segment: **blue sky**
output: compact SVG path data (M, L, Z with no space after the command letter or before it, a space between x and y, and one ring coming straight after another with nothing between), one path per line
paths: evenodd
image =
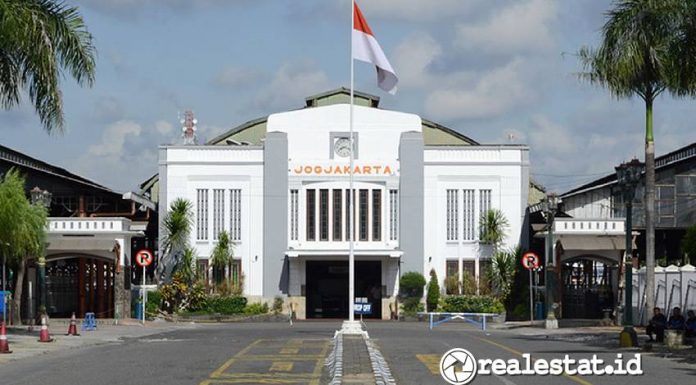
M61 166L120 191L135 190L140 182L156 172L157 144L174 142L180 133L177 113L192 108L199 121L199 137L207 139L248 120L271 113L301 107L306 96L349 84L350 0L74 0L67 3L79 5L99 50L96 84L91 88L79 88L70 78L63 81L67 130L62 134L45 134L29 103L10 111L0 111L0 143ZM382 96L382 108L412 112L453 128L483 143L523 143L531 145L533 177L554 191L561 192L609 172L620 162L643 154L644 108L641 99L616 101L606 91L578 81L574 75L580 68L574 53L583 45L596 45L610 0L363 0L358 3L401 80L396 96L379 91L370 65L356 64L357 89ZM657 101L655 119L657 153L661 154L695 141L694 119L696 100L673 100L668 94Z

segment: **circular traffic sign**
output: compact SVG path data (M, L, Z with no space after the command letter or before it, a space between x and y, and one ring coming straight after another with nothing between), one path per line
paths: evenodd
M535 269L539 267L540 263L540 259L538 255L537 255L533 252L526 252L522 257L522 262L523 266L527 269Z
M136 263L140 266L143 267L149 266L153 261L154 259L153 255L150 251L146 249L142 249L137 252L135 256Z

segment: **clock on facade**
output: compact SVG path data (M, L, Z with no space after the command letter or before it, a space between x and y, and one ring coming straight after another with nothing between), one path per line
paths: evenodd
M340 157L349 157L351 149L350 148L350 139L348 138L338 138L334 143L334 153Z

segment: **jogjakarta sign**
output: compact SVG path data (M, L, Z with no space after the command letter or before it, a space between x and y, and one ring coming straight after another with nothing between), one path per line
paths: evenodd
M344 175L351 175L351 168L349 165L335 165L299 164L290 167L291 175L325 175L329 176ZM352 173L354 175L381 176L391 176L396 175L397 169L395 166L386 164L362 164L353 166Z

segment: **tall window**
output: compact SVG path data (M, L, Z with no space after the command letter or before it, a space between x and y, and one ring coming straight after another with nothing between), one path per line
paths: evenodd
M333 241L342 241L342 215L343 211L342 204L342 190L338 189L334 189L333 192Z
M446 288L446 294L459 294L459 279L458 260L447 260L446 263ZM456 284L452 283L456 281Z
M492 208L491 203L492 190L488 189L484 190L479 190L479 200L480 216L482 216L488 211Z
M213 240L218 240L220 232L224 231L224 217L225 213L224 190L222 189L213 189Z
M242 272L241 267L241 260L237 259L233 259L231 262L230 277L233 285L237 287L240 285L241 281L240 282L240 277Z
M398 190L389 190L390 200L390 240L398 240Z
M458 225L459 221L458 206L458 191L454 189L448 189L446 192L446 205L447 203L446 212L447 230L446 232L448 241L459 240L459 234Z
M351 202L355 194L351 194L349 190L345 189L345 214L346 218L345 225L345 237L348 242L351 238L352 234L351 229L351 213L350 215Z
M231 240L236 241L241 240L241 197L242 189L231 189L230 192L230 236Z
M382 209L381 202L382 204L381 190L373 189L372 192L372 241L381 241L382 219Z
M319 212L320 219L320 241L329 241L329 189L320 189L320 214Z
M475 214L474 210L475 204L475 190L462 190L463 194L463 220L464 240L475 240Z
M368 241L368 202L368 195L369 190L365 189L361 189L359 192L359 214L358 212L359 220L359 241Z
M315 241L316 239L316 190L306 190L306 237L307 241Z
M291 240L298 240L298 205L299 201L298 196L298 190L294 189L290 191L290 236Z
M208 240L208 189L197 189L197 240Z

